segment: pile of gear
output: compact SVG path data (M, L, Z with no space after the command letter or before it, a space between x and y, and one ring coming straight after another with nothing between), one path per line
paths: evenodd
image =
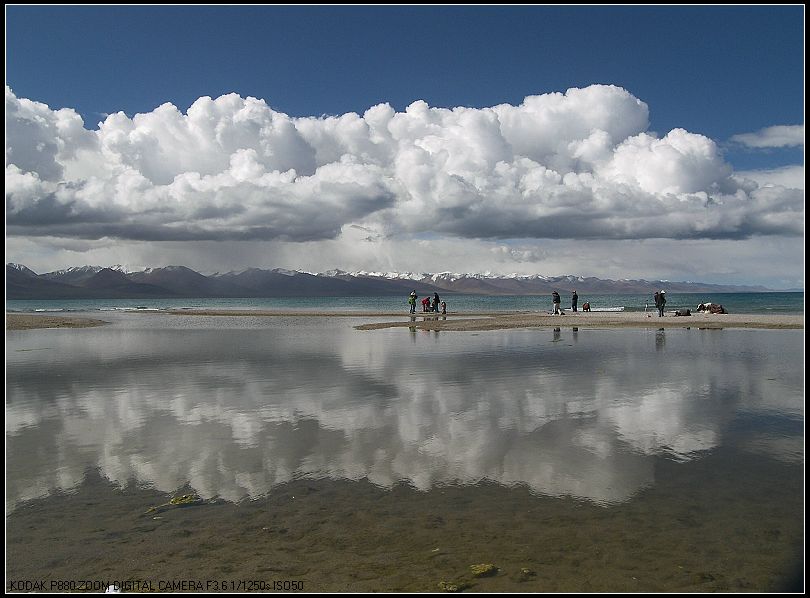
M714 303L702 303L697 306L697 311L700 312L715 314L727 314L727 311L722 305Z

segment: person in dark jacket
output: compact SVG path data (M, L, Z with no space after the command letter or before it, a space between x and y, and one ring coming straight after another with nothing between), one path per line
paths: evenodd
M561 302L559 293L555 290L552 294L553 306L553 314L556 315L558 314L563 315L564 313L560 306Z
M572 294L571 304L573 312L577 312L578 296L576 290L574 290Z

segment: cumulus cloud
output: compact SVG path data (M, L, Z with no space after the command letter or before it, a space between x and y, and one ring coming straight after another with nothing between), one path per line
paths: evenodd
M775 126L767 127L755 132L736 135L731 138L732 141L751 147L756 148L797 147L804 147L804 125L781 125Z
M648 105L616 86L596 86L528 97L519 106L505 104L488 108L433 108L418 100L399 113L386 103L371 107L365 113L317 118L294 118L272 109L264 100L232 94L197 99L185 114L168 102L147 114L107 116L96 131L85 129L81 118L71 109L52 110L44 104L20 98L6 87L6 231L12 235L160 241L282 240L300 242L335 239L350 225L377 231L369 240L430 233L453 238L504 239L547 239L744 238L760 234L802 235L803 231L803 189L760 185L756 179L735 177L712 139L677 128L660 138L648 132Z
M735 176L742 180L749 179L755 182L759 186L779 186L791 189L799 189L804 190L805 186L804 178L805 174L804 166L794 165L779 168L762 170L742 171L735 172Z

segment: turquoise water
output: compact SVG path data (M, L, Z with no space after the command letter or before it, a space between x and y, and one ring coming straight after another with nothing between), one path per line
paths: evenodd
M56 312L132 310L205 309L327 311L388 312L402 310L404 314L408 310L407 297L296 297L274 298L201 298L161 299L88 299L66 300L6 300L6 310L10 312ZM724 305L729 313L797 315L804 314L804 292L774 292L770 293L669 293L666 310L689 309L694 310L699 303L712 302ZM551 311L551 296L506 296L452 295L442 295L449 312L538 311ZM619 311L636 312L655 309L651 295L580 294L579 306L589 301L593 311ZM563 296L563 308L570 308L570 296Z

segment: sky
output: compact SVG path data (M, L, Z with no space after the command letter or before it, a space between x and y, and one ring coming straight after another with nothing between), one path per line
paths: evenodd
M6 259L42 273L73 266L120 264L132 270L182 264L203 273L277 267L317 272L329 270L567 275L761 285L777 289L804 287L804 6L42 6L6 5Z

